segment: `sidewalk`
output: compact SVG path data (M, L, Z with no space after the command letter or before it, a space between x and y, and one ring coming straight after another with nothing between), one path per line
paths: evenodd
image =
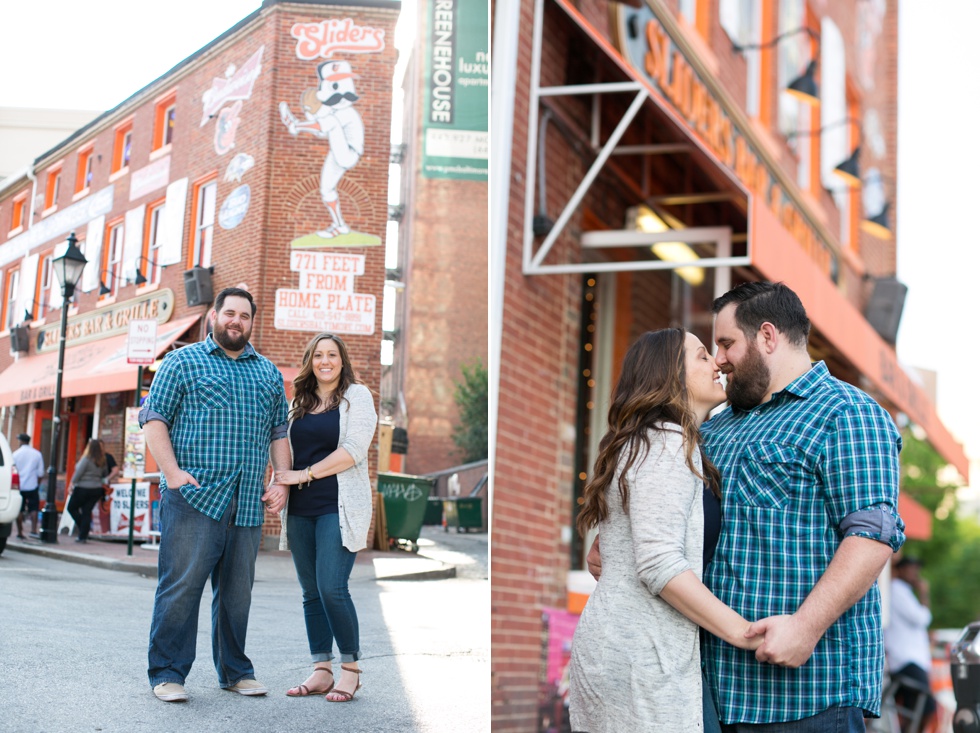
M351 575L351 581L359 579L388 580L431 580L457 577L457 565L473 562L460 555L458 545L461 540L478 554L486 555L487 534L470 534L457 538L438 527L423 527L420 534L418 554L402 550L386 551L367 549L359 552ZM60 533L57 544L44 544L37 538L18 539L15 534L9 538L6 550L27 553L114 570L133 572L150 577L157 576L157 551L151 544L134 541L131 556L127 540L102 540L91 537L86 544L75 543L75 538ZM278 566L284 562L291 564L290 552L260 550L256 570L259 575L265 566Z

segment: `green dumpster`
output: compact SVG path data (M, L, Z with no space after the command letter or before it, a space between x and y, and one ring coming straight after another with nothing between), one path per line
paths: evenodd
M471 527L481 531L483 525L482 510L482 497L447 497L443 499L443 503L446 519L446 532L450 526L455 526L457 533L464 529L468 531Z
M378 472L378 492L383 495L387 530L389 541L404 540L411 543L413 551L417 551L418 547L417 542L428 503L427 500L434 484L434 480L413 475Z
M428 502L423 520L423 525L442 525L443 517L443 499L440 497L429 496L427 502Z

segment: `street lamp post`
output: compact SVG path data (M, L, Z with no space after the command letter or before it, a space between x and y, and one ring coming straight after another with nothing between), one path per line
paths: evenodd
M58 525L58 515L56 507L56 495L58 452L61 423L61 397L69 302L88 260L77 246L77 239L73 230L65 242L56 248L52 263L55 272L61 285L63 298L55 392L52 417L51 445L45 508L41 511L41 525L40 538L43 543L57 543Z

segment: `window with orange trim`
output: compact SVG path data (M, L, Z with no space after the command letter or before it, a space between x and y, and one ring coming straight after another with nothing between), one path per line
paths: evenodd
M162 271L162 267L158 264L160 257L160 248L164 240L166 200L162 199L148 205L145 220L145 228L142 251L143 258L139 264L139 269L149 283L155 284L159 282Z
M44 212L57 207L61 181L62 167L60 164L49 170L46 179L45 195Z
M17 231L24 227L26 221L27 209L27 192L25 192L13 199L12 205L11 232Z
M194 224L193 239L193 245L190 251L190 257L189 266L209 267L211 263L211 258L216 210L217 172L195 183L193 187L192 210L192 220Z
M51 291L54 274L52 264L53 250L41 255L39 264L34 303L27 306L32 320L44 317L50 305L52 295Z
M100 297L115 297L118 291L119 278L121 277L124 230L124 219L120 218L107 223L106 233L102 256L102 265L100 273L101 282L107 287L110 292L104 294Z
M155 151L171 144L174 130L176 103L176 89L174 91L157 101L155 105L153 149Z
M112 167L111 172L116 173L129 167L132 150L133 126L132 119L116 128L114 138Z
M78 152L77 161L75 189L75 194L78 194L89 189L92 181L94 161L93 154L93 146L90 145Z
M2 323L5 330L8 330L17 324L18 315L16 311L19 287L19 267L15 266L7 270L4 279L4 291Z

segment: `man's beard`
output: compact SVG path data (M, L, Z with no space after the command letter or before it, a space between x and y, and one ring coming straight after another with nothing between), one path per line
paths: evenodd
M213 334L216 341L222 347L231 351L240 351L244 349L250 338L250 330L247 331L243 329L241 336L234 336L229 333L225 327L220 325L216 322L213 328Z
M764 361L757 346L753 342L749 348L746 356L739 365L735 368L733 373L728 375L726 393L732 406L744 410L748 410L759 405L767 393L771 379L770 369Z

